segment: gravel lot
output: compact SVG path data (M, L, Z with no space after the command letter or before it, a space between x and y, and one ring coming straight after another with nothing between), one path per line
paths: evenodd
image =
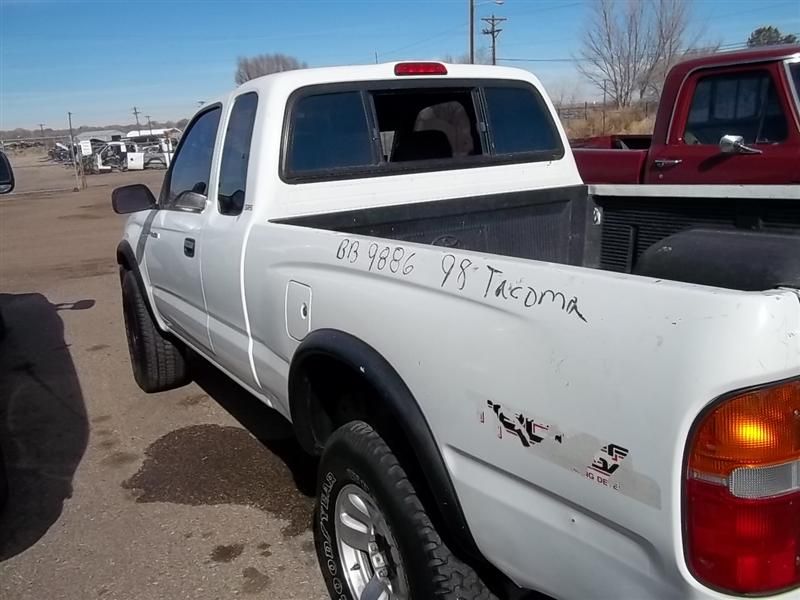
M198 383L166 393L148 396L139 390L131 375L122 320L115 253L123 221L110 210L110 191L116 186L139 181L159 190L163 171L90 176L90 189L74 193L71 171L30 157L14 157L19 192L0 198L0 307L8 330L0 348L0 445L6 458L11 490L10 502L0 517L0 599L202 599L241 597L314 600L326 598L314 553L310 527L315 464L301 452L291 436L287 423L207 365L197 364Z

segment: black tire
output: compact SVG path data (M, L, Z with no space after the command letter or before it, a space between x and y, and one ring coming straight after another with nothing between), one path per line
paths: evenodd
M144 298L133 273L125 269L122 278L122 291L123 311L128 345L134 378L141 389L149 393L158 392L181 386L189 382L188 371L183 349L165 335L158 327L151 316Z
M314 521L315 546L322 574L331 597L336 600L361 600L354 597L343 574L345 570L336 536L336 528L340 522L335 514L337 498L344 487L354 485L366 491L380 510L396 543L404 577L399 587L407 587L409 600L497 600L472 568L454 556L434 527L403 468L387 444L371 426L361 421L353 421L336 430L328 440L321 461L318 474L318 489ZM395 557L395 549L382 554ZM390 573L396 574L399 570L390 566Z

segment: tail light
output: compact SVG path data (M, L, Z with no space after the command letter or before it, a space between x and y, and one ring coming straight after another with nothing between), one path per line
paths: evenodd
M689 446L685 498L686 553L689 566L696 578L710 587L741 594L764 594L785 590L800 585L800 381L796 380L738 394L724 399L700 418Z
M397 63L394 68L395 76L433 75L447 75L447 69L444 64L435 62L408 62L404 63Z

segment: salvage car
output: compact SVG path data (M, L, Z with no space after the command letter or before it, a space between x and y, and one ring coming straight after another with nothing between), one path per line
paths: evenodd
M146 392L159 392L188 382L187 351L196 352L291 422L302 447L321 457L313 527L317 556L332 599L492 599L504 589L535 590L562 598L655 598L718 599L747 595L800 599L800 193L795 186L584 186L551 102L534 74L511 68L420 62L399 63L291 71L254 79L197 112L186 129L157 200L143 184L118 188L111 197L116 212L129 215L117 252L127 339L135 380Z

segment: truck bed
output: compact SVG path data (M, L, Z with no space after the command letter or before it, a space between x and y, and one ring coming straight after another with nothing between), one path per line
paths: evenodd
M592 147L577 147L573 149L573 154L581 176L586 183L591 184L605 183L610 184L639 184L643 178L643 173L649 150L617 149L604 149Z
M775 234L794 246L800 243L800 192L787 186L675 186L660 188L658 197L649 196L651 186L574 186L551 190L539 190L329 213L282 220L286 223L334 231L499 255L627 273L637 272L638 261L646 251L671 236L690 230ZM734 278L723 281L732 289L749 289L749 285ZM658 272L646 272L649 276L671 278ZM767 290L774 283L768 277L763 284Z

